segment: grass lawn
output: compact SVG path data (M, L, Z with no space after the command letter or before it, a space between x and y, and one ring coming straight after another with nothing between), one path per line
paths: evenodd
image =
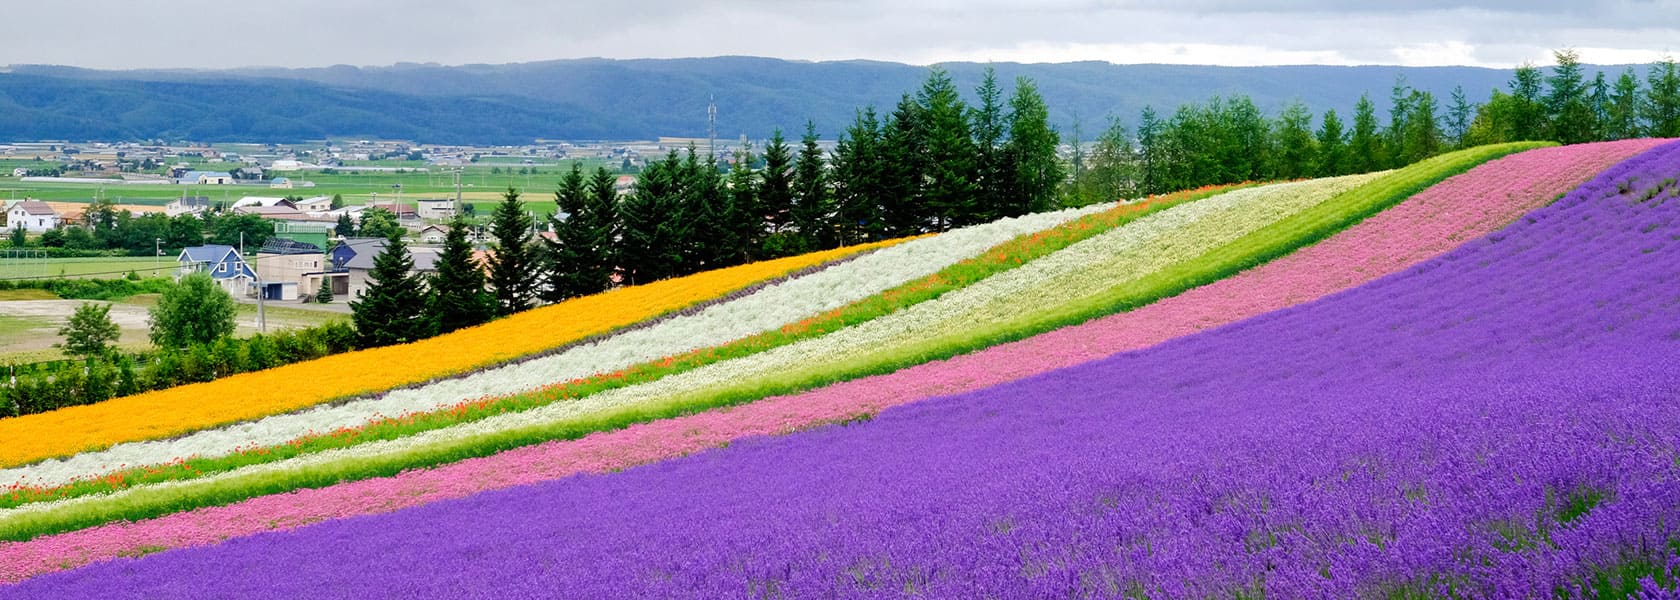
M0 279L38 278L51 277L112 279L123 277L131 270L143 277L170 277L177 266L172 256L158 257L120 257L17 259L0 256Z

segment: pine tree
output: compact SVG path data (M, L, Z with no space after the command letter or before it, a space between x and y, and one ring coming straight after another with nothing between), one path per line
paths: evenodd
M540 299L551 303L600 291L592 283L587 281L586 267L595 252L593 216L586 214L590 211L588 192L580 163L574 162L570 170L561 180L555 194L557 210L549 220L549 227L554 237L542 239L541 251L545 284L538 292Z
M1666 57L1661 61L1653 64L1648 71L1647 78L1648 89L1641 113L1645 123L1644 132L1647 136L1663 138L1680 137L1680 72L1673 57Z
M1510 107L1510 125L1511 141L1533 141L1546 139L1546 111L1541 94L1543 77L1538 68L1528 62L1516 68L1513 78L1510 83L1512 103Z
M1010 200L1001 216L1014 216L1047 210L1054 206L1056 191L1064 178L1064 172L1056 153L1059 142L1058 134L1049 126L1048 108L1033 82L1026 77L1018 77L1014 91L1009 100L1009 139L1004 148L1004 167L1012 176L1007 190Z
M1086 205L1098 202L1106 202L1138 196L1138 180L1132 144L1127 131L1120 119L1111 116L1108 126L1097 139L1088 161L1088 173L1070 195L1069 205Z
M982 81L976 91L980 104L970 114L975 150L975 171L978 187L974 219L982 222L996 219L1006 214L1009 166L1004 155L1005 124L1000 90L997 83L995 70L988 66L984 71Z
M334 295L331 283L331 278L323 276L321 285L317 290L314 296L314 301L320 304L326 304L331 303L334 299Z
M823 153L817 143L818 138L813 121L807 121L805 133L801 141L802 146L795 165L794 185L796 199L791 217L807 250L826 249L836 247L837 243L831 224L833 209Z
M411 342L426 338L434 329L434 324L428 315L429 302L428 292L422 279L412 273L413 261L400 235L394 234L388 238L384 248L374 259L374 267L369 273L370 284L350 305L360 347L367 348Z
M496 242L488 260L489 282L494 291L499 315L508 315L528 309L534 296L536 276L534 249L529 240L533 219L525 212L517 191L510 186L491 217L491 233Z
M1412 113L1406 118L1405 142L1403 148L1405 153L1401 157L1402 164L1414 163L1439 153L1442 146L1442 135L1437 114L1437 102L1431 92L1414 90L1409 105Z
M762 211L770 231L774 233L782 232L790 223L794 200L792 178L793 160L791 150L779 129L774 132L764 156L765 165L762 171L761 182L758 188L758 205Z
M583 279L593 283L592 288L598 291L605 291L611 287L616 266L615 248L619 232L619 217L618 210L619 196L616 186L616 178L603 166L598 166L587 187L588 199L586 214L590 217L593 228L593 237L590 243L593 248L592 261L587 265L587 276Z
M836 231L841 245L849 245L883 238L885 230L882 211L882 193L881 137L880 124L873 106L857 113L853 123L840 138L832 160Z
M1641 84L1633 68L1629 67L1616 79L1607 109L1606 138L1614 140L1637 138L1641 133L1640 118Z
M1551 139L1567 144L1581 143L1595 139L1596 124L1588 100L1588 94L1577 52L1573 50L1561 50L1553 52L1557 64L1547 82L1550 89L1543 102L1550 126L1548 130Z
M893 237L912 235L924 232L930 228L933 214L923 196L922 180L928 169L929 158L927 152L922 110L909 94L904 94L882 131L882 187L884 194L880 196L887 235Z
M334 231L339 237L344 238L352 237L355 235L356 227L355 223L348 214L340 214L335 225Z
M1591 91L1588 102L1591 107L1593 122L1593 139L1599 141L1608 140L1609 113L1611 104L1610 87L1605 71L1598 71L1591 86Z
M1274 172L1278 178L1293 180L1312 176L1317 159L1318 149L1312 129L1312 114L1304 103L1293 102L1280 114L1276 130L1278 151L1275 155L1277 159Z
M1275 150L1271 146L1272 138L1267 120L1248 96L1239 94L1231 97L1209 112L1216 115L1217 123L1213 128L1221 132L1216 143L1221 148L1219 162L1224 168L1224 175L1211 182L1223 183L1249 180L1256 181L1270 178L1266 157L1271 156Z
M1165 174L1163 172L1166 162L1163 152L1161 136L1162 124L1152 106L1145 106L1141 113L1137 135L1140 166L1141 192L1145 194L1158 194L1168 192L1164 183Z
M1475 111L1475 106L1468 101L1462 86L1455 86L1451 96L1452 103L1448 110L1446 133L1453 148L1465 148L1465 138L1470 126L1472 116Z
M1349 160L1347 144L1347 136L1342 122L1334 109L1328 109L1324 115L1316 139L1319 149L1315 170L1317 177L1328 177L1341 175L1349 173Z
M1367 94L1361 96L1355 107L1354 125L1349 144L1349 173L1363 173L1375 171L1384 168L1381 145L1377 132L1377 122L1374 113L1374 107Z
M496 299L486 288L486 280L480 265L474 258L473 248L468 239L470 225L458 214L451 220L444 244L437 258L436 269L430 280L430 287L432 291L430 313L434 319L437 333L446 333L490 321L496 313Z
M732 206L738 217L733 223L735 244L733 262L739 264L752 259L757 256L765 235L764 211L760 207L758 200L758 179L751 166L755 158L748 146L737 151L729 175L727 192Z
M919 131L925 143L927 160L924 164L922 198L935 217L938 229L948 229L974 223L978 216L975 204L978 188L976 181L974 141L970 131L967 110L947 72L938 67L933 67L917 96L917 102L922 116Z
M738 246L735 223L742 217L735 210L732 197L725 193L715 158L710 155L702 162L694 149L691 145L682 164L681 172L683 213L688 216L689 234L684 243L687 253L680 274L729 266Z
M687 218L679 201L681 161L674 150L666 158L649 163L638 180L635 191L619 205L621 232L617 252L625 280L631 284L642 284L673 276L681 270Z
M1405 147L1408 128L1407 120L1413 113L1413 103L1416 98L1403 75L1398 75L1391 91L1389 124L1384 132L1384 150L1380 163L1389 168L1395 168L1406 164L1406 158L1414 154Z

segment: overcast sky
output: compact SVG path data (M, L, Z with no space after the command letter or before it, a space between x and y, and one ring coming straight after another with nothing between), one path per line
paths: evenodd
M811 60L873 59L920 64L956 61L1167 63L1241 65L1314 64L1468 65L1506 67L1526 61L1550 63L1550 48L1574 47L1588 64L1643 63L1680 50L1680 0L1616 1L1572 0L1503 0L1471 4L1436 0L1365 2L1318 0L1231 1L1227 0L1046 0L1034 2L1003 0L756 0L722 1L408 0L399 3L358 0L291 0L264 2L185 0L79 0L73 3L18 2L5 7L6 33L0 40L0 64L59 64L98 68L213 68L251 66L387 65L398 62L498 63L601 56L615 58L748 55Z

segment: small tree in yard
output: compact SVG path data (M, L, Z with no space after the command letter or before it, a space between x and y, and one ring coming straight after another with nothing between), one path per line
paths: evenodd
M318 289L314 298L317 303L323 304L332 303L334 296L330 278L323 277L321 286Z
M420 276L410 274L413 268L413 261L400 235L391 235L383 251L375 257L373 269L369 272L370 286L350 303L359 345L364 348L411 342L427 337L432 329L432 323L427 314L428 296L424 281Z
M84 358L103 355L109 350L109 344L117 340L120 335L120 329L109 317L110 304L83 303L75 311L66 325L58 330L58 334L65 338L61 346L66 354Z
M150 311L150 340L160 348L181 348L193 345L208 344L232 334L235 328L234 318L235 308L233 298L215 283L208 273L192 273L184 277L161 295L156 305Z

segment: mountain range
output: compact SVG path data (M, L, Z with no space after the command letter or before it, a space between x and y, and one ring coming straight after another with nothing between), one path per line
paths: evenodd
M384 67L250 68L224 70L94 70L60 66L18 65L0 68L0 140L164 140L293 142L331 137L366 137L446 144L518 144L540 139L648 139L660 136L705 137L708 104L716 103L718 136L763 138L779 128L796 138L809 119L825 139L833 139L865 105L889 112L902 94L915 92L928 75L929 67L874 61L812 62L750 57L675 59L575 59L496 65L398 64ZM963 62L941 64L970 98L986 67L994 67L1007 96L1017 77L1031 77L1049 104L1053 123L1067 138L1077 125L1086 140L1096 136L1112 115L1133 126L1146 104L1167 116L1180 104L1220 95L1245 94L1270 115L1296 100L1318 113L1333 107L1347 119L1360 95L1368 92L1381 114L1395 80L1435 94L1444 108L1453 87L1461 84L1473 102L1510 81L1512 70L1468 67L1330 66L1227 67L1086 62L1041 64ZM1614 75L1624 67L1587 67L1588 78L1601 69Z

